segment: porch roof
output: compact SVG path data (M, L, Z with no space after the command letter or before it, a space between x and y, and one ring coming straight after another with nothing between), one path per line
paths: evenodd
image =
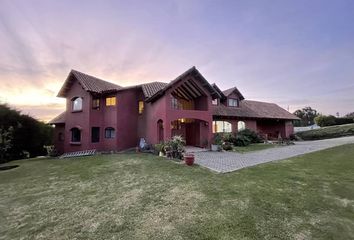
M64 124L65 122L65 113L67 112L63 112L48 122L50 124Z
M247 100L242 100L244 101L240 101L240 107L228 107L223 105L213 106L213 116L232 117L258 118L267 119L277 119L294 120L298 120L299 118L280 107L276 104L272 103L263 102Z

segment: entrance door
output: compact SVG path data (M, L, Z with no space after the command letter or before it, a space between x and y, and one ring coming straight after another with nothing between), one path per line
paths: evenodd
M200 144L200 140L199 142L200 136L199 122L194 120L194 122L188 123L186 125L186 145L195 146L199 146Z

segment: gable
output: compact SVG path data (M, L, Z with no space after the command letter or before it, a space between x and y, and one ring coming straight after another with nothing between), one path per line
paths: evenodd
M244 97L239 90L235 87L228 89L224 91L223 90L224 95L228 98L237 98L241 100L242 100L246 99Z
M194 66L166 85L146 100L148 102L154 101L164 95L167 90L174 87L179 85L178 94L186 97L190 97L194 98L203 95L204 89L214 98L221 98L221 96L210 84L201 74ZM198 81L197 85L194 81ZM197 86L200 85L201 87Z

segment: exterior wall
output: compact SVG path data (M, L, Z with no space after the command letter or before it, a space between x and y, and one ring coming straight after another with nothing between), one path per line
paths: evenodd
M115 142L117 146L117 150L121 150L134 147L138 145L138 139L137 135L138 129L138 118L139 114L138 109L138 105L137 90L133 89L135 90L130 90L119 92L117 96L117 104L115 116L111 117L117 120L114 123L116 127L116 140ZM109 121L110 116L105 115L105 121Z
M155 144L159 142L159 132L158 121L163 121L163 140L169 140L173 134L180 134L186 137L188 143L197 146L205 146L210 145L213 137L212 128L213 117L212 112L212 98L209 93L198 81L194 81L204 93L204 96L195 100L195 110L190 110L172 109L172 91L183 83L183 79L165 92L164 95L153 102L148 103L144 102L144 109L141 115L138 111L138 104L139 100L145 101L141 88L132 88L128 90L121 91L112 95L100 96L100 109L92 109L92 101L95 97L85 91L79 83L75 80L67 94L65 124L58 124L55 129L54 134L54 142L59 153L95 149L99 151L121 150L137 146L140 138L145 138L149 144ZM214 116L215 120L229 121L232 125L232 132L237 133L239 120L245 122L246 127L254 131L261 133L267 133L276 136L279 131L282 137L289 137L293 132L293 126L291 121L279 120L259 120L243 118L219 118ZM178 132L171 131L171 122L182 118L187 119L194 119L193 124L184 124L184 127ZM75 127L81 128L81 144L71 143L71 129ZM80 96L83 100L83 106L82 111L76 112L72 112L72 99ZM100 131L99 143L92 143L91 138L91 131L92 127L99 127ZM105 128L110 127L115 128L115 138L111 139L105 139ZM105 99L108 96L116 96L116 106L106 106ZM58 136L61 131L64 135L64 142L59 141ZM240 97L233 93L228 97L236 100ZM193 77L189 76L185 79L193 79ZM228 104L226 101L220 104Z
M80 151L84 149L91 149L90 124L90 107L91 97L89 93L84 90L79 83L75 81L71 87L67 94L65 124L65 136L64 151L69 152ZM81 144L77 145L71 144L71 129L75 127L81 128ZM83 104L82 111L78 112L72 112L72 101L70 100L76 97L83 97Z
M63 124L56 124L54 130L54 137L53 142L55 147L59 154L61 154L65 152L64 150L65 134L65 125ZM62 138L60 138L60 134L62 134Z
M174 89L170 89L165 93L164 98L166 109L166 120L163 122L168 123L164 126L169 126L164 128L164 139L170 139L172 132L170 126L172 121L184 118L195 119L203 121L203 127L199 126L200 135L199 146L203 142L207 141L210 145L213 135L212 130L212 123L213 119L212 112L212 98L208 92L198 81L194 81L198 86L198 87L204 91L205 96L202 101L197 103L200 105L204 105L202 108L206 110L186 110L172 109L171 104L172 98L171 93ZM178 87L182 82L181 82L173 87ZM201 139L203 137L206 139Z
M289 137L293 132L293 125L291 121L281 120L259 120L258 123L259 128L259 132L263 134L267 134L271 138L277 138L280 132L281 137L284 138L289 138Z

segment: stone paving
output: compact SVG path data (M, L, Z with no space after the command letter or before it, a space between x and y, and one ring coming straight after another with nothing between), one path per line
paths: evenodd
M346 137L331 139L312 141L297 142L293 145L257 151L248 153L224 152L210 152L212 151L195 152L195 163L199 165L220 173L225 173L256 165L273 161L285 159L292 157L333 147L354 142L354 136Z

